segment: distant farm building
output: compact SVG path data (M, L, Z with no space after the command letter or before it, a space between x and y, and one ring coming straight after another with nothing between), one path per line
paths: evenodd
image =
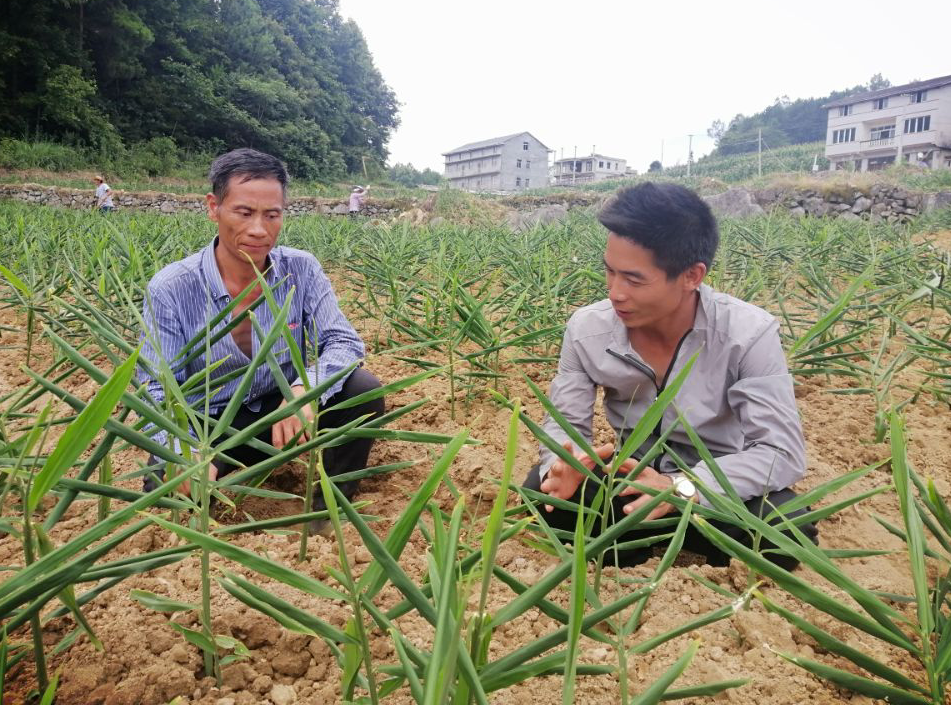
M826 151L831 170L852 169L859 171L874 171L899 161L933 169L951 167L951 75L849 96L822 106L829 109Z
M554 185L567 186L582 184L614 178L620 178L627 175L626 160L600 154L593 153L587 156L557 159L554 163L553 175Z
M544 187L548 185L548 148L528 132L521 133L469 143L445 153L445 177L453 187L471 191L501 191L505 192Z

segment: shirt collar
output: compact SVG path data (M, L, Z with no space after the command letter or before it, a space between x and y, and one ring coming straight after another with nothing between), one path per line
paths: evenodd
M693 327L693 330L706 330L709 326L714 305L712 297L713 291L707 284L701 284L699 288L699 299Z
M217 265L214 252L219 240L216 235L211 242L201 252L201 267L211 295L214 300L230 297ZM277 280L278 272L281 268L282 259L279 245L275 246L268 255L268 266L264 277L266 282L273 286Z

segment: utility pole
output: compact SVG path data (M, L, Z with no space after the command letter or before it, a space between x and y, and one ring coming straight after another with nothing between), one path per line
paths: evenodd
M760 127L758 130L758 177L762 177L762 130Z
M693 135L689 133L688 138L688 155L686 175L690 178L691 172L691 164L693 156L692 153L692 139Z

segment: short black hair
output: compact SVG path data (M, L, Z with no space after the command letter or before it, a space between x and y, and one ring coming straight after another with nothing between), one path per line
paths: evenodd
M645 182L634 186L620 189L604 206L598 216L599 222L612 233L625 238L652 252L658 267L664 271L671 280L700 261L710 269L719 243L718 226L709 205L693 191L672 183Z
M289 176L286 168L282 162L274 156L248 148L239 148L226 153L215 159L211 166L209 173L209 179L212 185L212 191L219 202L225 198L231 177L241 177L239 183L255 179L275 179L280 183L285 197Z

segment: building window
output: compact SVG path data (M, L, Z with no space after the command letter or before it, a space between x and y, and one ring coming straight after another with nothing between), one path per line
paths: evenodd
M851 128L847 128L833 131L833 144L836 144L848 142L853 142L855 139L855 127Z
M530 168L530 161L526 160L525 164L525 168L528 169Z
M522 146L522 147L524 151L528 151L529 147L529 142L525 141Z
M895 134L895 125L888 125L884 126L880 126L871 128L870 133L870 140L878 140L892 138Z
M518 168L522 168L522 161L521 159L517 159L516 162L516 167Z
M911 103L921 103L927 100L927 90L924 90L916 92L911 95Z
M529 186L529 178L526 178L524 184L527 189Z
M904 131L907 135L909 133L922 132L930 130L930 115L928 116L924 116L906 119L904 123Z
M839 107L839 117L851 115L852 111L852 105L847 105Z
M599 168L604 168L604 163L603 161L599 161Z
M593 165L593 161L589 160L585 162L585 171L589 171L588 172L592 171Z
M880 98L873 101L873 110L880 110L884 109L888 107L888 97L884 98Z
M521 185L521 177L516 177L516 187L520 187Z

